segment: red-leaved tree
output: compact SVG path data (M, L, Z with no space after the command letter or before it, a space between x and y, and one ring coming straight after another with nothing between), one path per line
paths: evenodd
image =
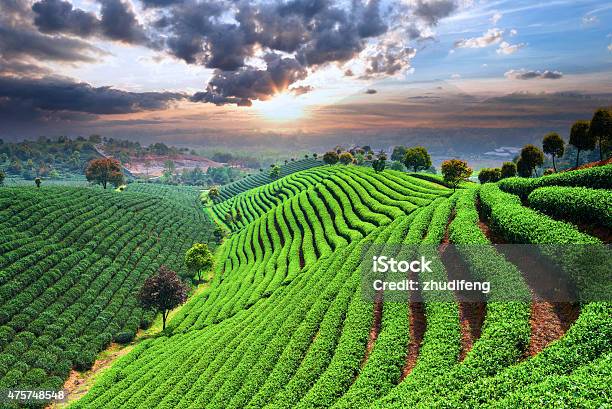
M101 158L92 160L89 163L86 170L86 177L89 182L96 184L101 184L105 190L108 182L117 187L124 183L124 176L119 161L112 158Z
M181 280L175 272L164 266L160 266L157 274L146 279L138 295L141 304L144 308L155 309L162 314L163 324L163 330L165 330L167 317L170 311L176 307L184 303L187 299L188 288Z

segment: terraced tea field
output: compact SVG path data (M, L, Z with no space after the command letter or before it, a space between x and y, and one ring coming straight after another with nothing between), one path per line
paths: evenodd
M153 319L153 313L142 310L135 296L143 281L163 264L183 271L183 253L192 243L203 240L209 233L211 224L197 206L198 194L194 192L169 198L160 198L160 189L147 184L140 189L141 193L104 191L100 189L64 187L13 187L0 189L0 362L0 389L13 388L29 389L38 388L60 390L71 368L88 369L99 351L105 349L118 334L131 339L139 328L148 326Z
M488 244L497 243L600 245L604 259L588 274L602 278L601 287L609 287L609 250L583 226L565 222L588 212L590 222L607 224L611 208L600 203L610 197L612 166L535 180L510 179L499 184L473 185L454 192L439 184L390 170L376 174L372 169L350 166L322 166L297 172L273 182L227 194L208 211L221 224L230 213L232 234L217 251L213 282L209 290L189 300L173 318L166 333L144 341L102 375L87 395L73 404L72 408L279 408L532 407L605 407L611 402L612 360L612 303L592 299L579 304L553 303L538 298L530 284L530 263L520 263ZM447 280L462 274L486 281L524 301L490 300L485 305L461 301L456 293L423 294L407 303L364 299L360 275L364 246L372 243L390 249L421 245L435 268L420 275L419 280ZM571 252L555 256L558 264L576 284L578 292L592 290L584 279L585 272L572 263ZM557 205L572 208L573 212L552 211ZM585 176L585 172L597 172L598 177Z

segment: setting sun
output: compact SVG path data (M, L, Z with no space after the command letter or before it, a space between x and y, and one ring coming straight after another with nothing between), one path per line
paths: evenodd
M254 106L261 114L265 119L275 121L286 121L295 120L301 118L305 115L305 107L303 102L300 98L288 93L280 93L265 101L254 101Z

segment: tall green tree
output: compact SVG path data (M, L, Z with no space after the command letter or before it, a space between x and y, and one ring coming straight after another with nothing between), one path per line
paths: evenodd
M600 153L600 161L607 157L607 152L612 144L612 109L608 108L598 108L595 112L590 124L589 131L590 136L597 141Z
M530 175L534 172L537 167L542 166L544 159L544 154L541 149L532 144L528 144L523 147L520 154L521 166L525 166L525 169L529 169L529 173Z
M4 172L5 171L0 170L0 185L1 187L4 183L5 178L6 176Z
M431 158L429 154L425 148L421 146L418 146L407 149L403 159L404 164L408 169L412 168L416 172L422 169L426 169L432 166Z
M213 264L213 255L209 249L207 244L201 243L196 243L185 253L185 264L187 268L191 273L196 275L197 282L200 282L202 273L212 268Z
M452 159L442 162L441 170L444 180L452 186L454 192L461 181L465 181L470 177L472 173L472 169L468 165L466 161L457 159Z
M404 146L399 145L394 147L391 156L391 160L394 161L403 161L407 150L408 149Z
M595 149L596 143L596 139L593 133L589 132L590 122L585 120L581 120L575 122L572 126L570 132L570 138L569 143L576 148L577 152L576 159L576 167L580 166L579 165L579 156L581 151L585 150L589 151Z
M554 132L550 132L544 136L543 141L543 152L552 156L553 169L555 172L557 171L555 161L555 157L562 157L564 153L565 149L565 143L558 133Z
M517 165L513 162L505 162L502 164L501 173L501 178L505 178L512 177L516 176L517 172Z

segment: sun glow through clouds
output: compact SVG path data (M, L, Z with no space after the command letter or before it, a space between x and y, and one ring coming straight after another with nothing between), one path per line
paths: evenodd
M305 116L305 107L302 99L289 93L280 93L265 101L254 101L253 107L257 109L260 114L266 119L272 121L288 121L300 119Z

